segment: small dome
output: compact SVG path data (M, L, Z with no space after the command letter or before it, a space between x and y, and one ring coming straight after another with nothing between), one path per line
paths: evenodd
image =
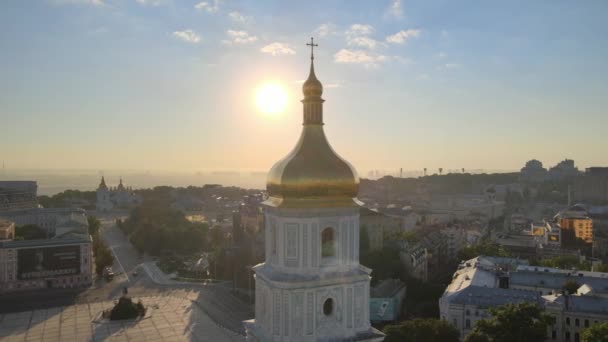
M305 98L309 98L313 97L317 98L321 96L323 92L323 87L320 81L316 77L313 64L311 63L310 73L308 79L303 83L302 90Z

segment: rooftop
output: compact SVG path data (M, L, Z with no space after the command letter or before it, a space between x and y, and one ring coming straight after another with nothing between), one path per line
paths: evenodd
M395 295L407 285L398 279L385 279L375 286L370 289L370 296L373 298L389 298Z

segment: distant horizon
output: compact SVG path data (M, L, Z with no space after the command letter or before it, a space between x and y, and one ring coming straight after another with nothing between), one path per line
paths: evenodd
M121 178L125 186L140 189L152 188L156 186L171 186L175 187L202 186L206 184L219 184L225 186L236 186L251 189L265 189L267 172L243 171L190 172L182 171L181 172L144 170L107 170L102 173L107 185L112 187L118 185ZM38 182L38 195L53 195L68 190L93 191L98 187L102 174L99 170L87 169L24 169L17 172L9 170L13 172L0 172L0 181L7 181L32 180ZM398 177L399 170L378 170L383 172L377 177L369 177L369 171L365 173L358 173L361 179L376 179L386 176ZM403 178L416 178L422 176L422 170L403 171ZM516 171L504 170L469 170L476 174L483 173L508 173ZM459 169L444 169L444 175L451 171L460 173ZM438 170L428 170L428 176L438 173Z

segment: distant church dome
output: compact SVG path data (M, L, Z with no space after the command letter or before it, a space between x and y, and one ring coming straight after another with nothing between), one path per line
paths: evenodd
M287 156L276 163L271 169L268 175L267 186L270 205L285 207L330 207L353 206L357 204L354 200L358 193L359 179L357 173L351 164L336 154L327 141L323 128L323 100L321 96L324 89L314 73L313 57L311 55L311 64L309 77L303 85L303 94L304 116L303 129L299 140L295 147Z

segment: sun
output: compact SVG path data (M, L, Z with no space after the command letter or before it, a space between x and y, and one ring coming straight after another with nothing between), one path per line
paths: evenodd
M288 99L287 91L285 89L280 83L266 83L259 87L255 95L256 105L257 109L263 113L274 115L279 114L285 111L287 105Z

